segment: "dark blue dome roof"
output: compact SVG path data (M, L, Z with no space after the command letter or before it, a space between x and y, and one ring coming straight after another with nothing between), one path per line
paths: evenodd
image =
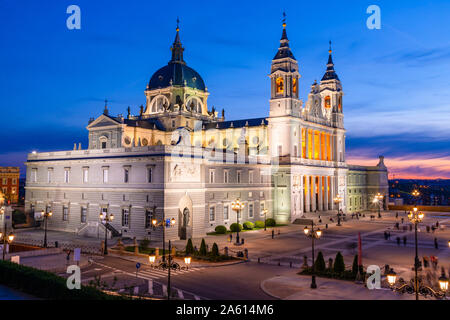
M203 80L201 76L193 69L189 67L184 63L174 62L170 61L169 64L163 67L154 73L149 82L148 87L149 90L168 87L172 85L177 86L184 86L186 80L186 86L189 87L194 88L205 91L205 85ZM172 80L172 84L170 83Z

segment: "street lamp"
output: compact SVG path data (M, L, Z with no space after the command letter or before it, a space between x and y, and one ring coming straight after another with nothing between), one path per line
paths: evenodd
M240 212L245 206L245 204L241 202L239 198L237 199L231 203L232 210L236 211L237 217L237 232L236 239L236 243L238 246L240 242L239 239L239 216Z
M2 239L3 245L3 260L5 260L6 246L7 243L11 243L14 239L14 236L11 232L9 236L7 234L7 226L5 212L5 208L3 205L4 201L5 200L1 199L2 201L0 209L0 215L3 215L4 225L4 229L2 234L0 231L0 239Z
M337 217L338 221L337 226L341 226L340 219L340 204L343 200L341 196L339 194L333 199L334 203L338 206L338 212Z
M185 265L186 263L186 267L188 270L190 263L191 265L191 258L190 256L186 256L184 259Z
M149 255L149 261L152 266L153 266L156 260L156 256L154 255Z
M6 233L6 230L5 233L0 232L0 239L2 239L3 245L3 260L5 260L6 246L7 242L8 244L11 243L13 241L15 236L11 232L8 236Z
M165 254L165 228L173 227L175 225L176 221L173 217L172 219L168 219L158 222L157 219L152 219L152 224L153 228L160 226L163 228L163 250L162 261L164 262L166 261Z
M425 285L421 282L420 283L415 280L412 280L408 283L400 278L398 286L395 286L397 280L397 276L393 269L390 269L387 275L387 281L391 289L402 294L407 293L411 294L412 293L416 293L416 300L418 300L418 293L426 297L429 296L433 296L438 299L445 299L448 288L449 280L445 275L445 271L442 269L442 275L438 280L439 286L438 290L429 286Z
M44 219L44 240L43 247L46 248L47 248L47 222L48 218L52 216L52 211L47 211L42 210L41 213L41 217L45 218Z
M103 212L99 215L101 221L104 225L105 227L105 231L104 250L104 255L106 255L108 254L107 247L107 230L108 232L107 226L110 224L108 223L114 220L114 215L112 214L105 213L104 215Z
M268 209L263 209L262 212L264 215L264 231L266 231L266 216L268 212Z
M317 288L317 286L315 276L315 263L314 258L315 260L314 251L314 240L320 238L322 234L322 232L319 228L315 229L314 226L314 221L311 221L311 229L307 228L309 227L305 225L304 232L306 236L311 238L312 242L312 281L310 287L313 289Z
M418 268L420 264L420 262L418 256L418 224L423 221L424 215L420 210L419 212L417 207L414 207L413 210L408 215L409 220L414 224L415 228L415 259L414 266L415 274L415 278L414 280L415 284L416 300L420 299L419 298L418 295L419 295L418 274Z
M376 196L375 194L374 203L375 203L379 204L378 205L378 218L382 218L381 213L381 203L383 202L381 202L384 198L385 197L381 194L379 193L378 192Z

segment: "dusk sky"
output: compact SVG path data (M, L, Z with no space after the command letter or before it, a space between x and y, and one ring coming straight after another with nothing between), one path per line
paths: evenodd
M343 84L345 124L347 131L347 161L353 164L376 165L379 155L384 155L390 171L397 178L450 178L450 2L417 0L399 1L183 1L80 1L43 1L0 0L0 84L2 119L2 142L0 150L0 165L20 166L23 171L28 151L71 150L76 141L87 147L87 125L90 117L98 117L102 112L106 98L112 114L125 113L128 105L136 115L141 104L145 104L144 90L152 74L170 60L170 46L174 39L177 15L180 19L180 36L185 49L184 58L188 65L201 74L210 92L209 107L225 108L227 120L269 116L269 75L271 61L277 50L282 29L281 22L283 10L287 15L287 29L290 45L300 67L300 95L304 102L315 79L320 80L325 72L328 55L328 41L332 39L335 68ZM81 8L81 30L70 30L66 27L67 7L73 3ZM373 4L381 7L381 30L369 30L366 25L368 6Z

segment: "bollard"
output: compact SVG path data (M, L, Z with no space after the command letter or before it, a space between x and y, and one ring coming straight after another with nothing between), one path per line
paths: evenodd
M55 248L58 248L59 244L58 245L58 241L55 241Z
M292 260L290 263L290 268L292 268Z
M260 262L260 257L258 257L258 265Z
M247 261L248 259L248 249L244 249L244 257Z
M224 255L227 256L228 256L228 249L229 251L228 247L224 247Z
M279 260L278 262L278 266L281 266L281 261Z

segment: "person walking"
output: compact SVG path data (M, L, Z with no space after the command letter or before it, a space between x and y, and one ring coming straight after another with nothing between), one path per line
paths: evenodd
M402 216L401 221L402 225L404 222L404 218Z
M387 233L388 232L384 231L384 239L387 240L388 238Z
M398 212L396 212L395 218L398 219Z
M434 243L435 249L438 249L438 242L437 238L434 238Z
M403 236L403 243L405 247L407 243L407 237L405 236Z
M401 241L400 237L397 237L396 239L398 247L399 245L400 247L400 241Z

